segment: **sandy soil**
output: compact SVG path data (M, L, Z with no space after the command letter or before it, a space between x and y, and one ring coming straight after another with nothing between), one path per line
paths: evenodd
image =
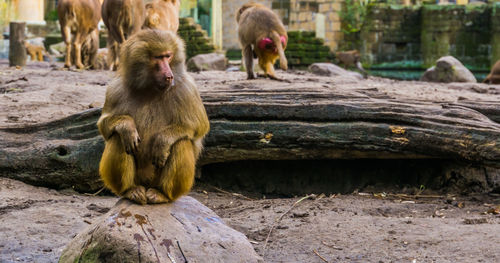
M258 193L245 193L255 199L216 190L212 187L198 183L191 195L212 209L231 226L247 235L257 251L268 262L500 262L500 217L497 213L500 208L500 195L464 196L443 196L419 198L404 195L372 193L354 193L350 195L322 196L303 200L289 210L300 198L263 199ZM0 262L56 262L65 244L80 231L108 210L117 201L117 197L81 195L70 190L58 191L31 186L12 180L0 178L0 220L3 224L0 228ZM0 61L0 126L6 126L44 122L70 115L88 108L102 106L106 85L114 74L106 71L62 71L59 64L52 65L45 63L30 64L24 69L7 68L6 61ZM375 78L360 82L347 79L333 79L324 77L315 77L308 73L299 72L294 74L282 74L292 80L298 78L311 78L315 82L311 85L327 85L333 89L342 87L352 89L369 86L395 98L405 96L413 99L452 102L477 99L480 94L489 93L491 101L500 101L500 95L497 88L482 84L433 84L417 82L404 82ZM228 82L240 83L244 79L245 73L210 72L193 74L201 89L217 88L218 84ZM444 85L459 88L459 93L438 90ZM274 224L273 230L266 244L266 239ZM269 85L281 85L275 81ZM411 89L401 90L410 85ZM255 80L261 82L269 80Z

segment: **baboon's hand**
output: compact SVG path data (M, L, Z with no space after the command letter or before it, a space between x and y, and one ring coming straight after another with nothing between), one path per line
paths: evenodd
M123 145L127 154L134 154L137 152L139 144L141 140L138 133L136 128L134 127L130 127L130 125L122 124L123 125L119 125L115 128L116 130L120 136Z
M160 168L164 167L168 158L170 154L170 149L173 143L170 139L165 136L161 134L158 134L153 138L151 148L151 155L152 163L156 168Z

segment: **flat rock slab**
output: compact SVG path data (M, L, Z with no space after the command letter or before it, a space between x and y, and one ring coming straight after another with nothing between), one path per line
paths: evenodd
M140 206L123 199L118 202L105 216L78 235L71 241L63 252L59 262L63 263L70 262L262 262L245 235L229 227L212 211L191 197L183 197L177 201L169 204Z

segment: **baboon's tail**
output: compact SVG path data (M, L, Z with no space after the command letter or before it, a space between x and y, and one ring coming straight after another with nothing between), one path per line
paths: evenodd
M287 37L285 36L280 36L276 31L272 31L271 34L271 38L278 51L280 63L280 67L283 71L288 69L286 55L285 57L284 48L286 47Z

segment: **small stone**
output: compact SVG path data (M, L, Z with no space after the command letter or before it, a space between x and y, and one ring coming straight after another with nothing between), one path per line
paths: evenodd
M311 65L310 65L308 69L314 74L322 76L348 76L352 78L360 80L364 78L363 77L361 73L346 70L334 64L330 63L315 63Z

